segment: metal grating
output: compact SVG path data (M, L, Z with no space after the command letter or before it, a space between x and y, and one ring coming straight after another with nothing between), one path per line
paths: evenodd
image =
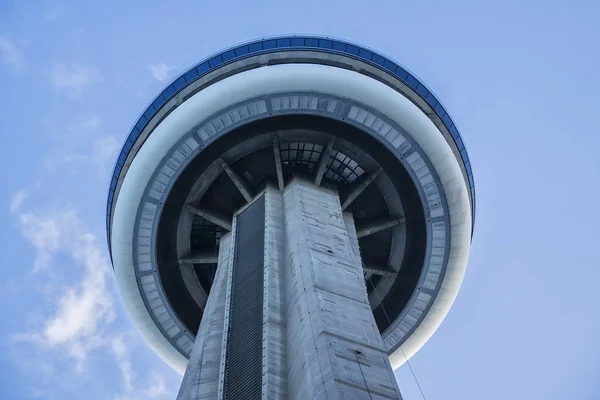
M321 145L309 143L282 143L280 146L281 157L284 167L290 167L294 169L304 165L310 173L314 172L323 148ZM357 162L344 154L336 150L332 150L328 160L324 177L335 182L346 183L351 183L363 174L364 170L359 166Z
M228 335L227 340L224 392L226 400L252 400L261 398L262 380L262 349L264 256L265 200L263 195L239 215L236 224L235 250L231 291Z

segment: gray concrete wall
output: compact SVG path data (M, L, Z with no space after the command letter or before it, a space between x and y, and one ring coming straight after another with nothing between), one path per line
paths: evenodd
M353 221L344 219L337 193L320 188L306 182L295 180L284 190L285 241L284 245L287 336L288 393L290 399L401 399L400 394L368 302ZM347 230L347 223L351 231L351 236Z
M269 186L265 193L265 268L264 302L263 355L263 387L262 400L280 400L287 399L287 378L285 332L284 277L283 246L284 239L283 226L283 197L280 191Z
M217 399L218 395L225 315L226 294L231 254L231 234L227 234L221 237L217 271L195 342L177 398L179 400L186 400Z

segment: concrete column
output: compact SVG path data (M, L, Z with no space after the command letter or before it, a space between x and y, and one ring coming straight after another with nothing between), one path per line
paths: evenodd
M348 217L344 218L337 193L296 179L284 191L284 221L285 299L287 322L286 332L287 340L288 394L290 399L401 399L397 385L368 301L354 224Z
M231 234L227 234L221 237L217 269L214 282L209 295L199 329L190 358L177 398L179 400L213 400L218 398L219 377L222 352L222 342L225 317L226 291L231 255Z
M269 186L265 193L265 256L263 326L263 385L262 400L287 400L287 379L285 333L286 332L284 294L285 281L284 276L283 245L284 241L283 226L284 219L283 214L283 193Z

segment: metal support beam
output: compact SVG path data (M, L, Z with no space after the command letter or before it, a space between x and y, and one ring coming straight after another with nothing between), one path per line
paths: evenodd
M236 187L240 192L246 200L248 202L252 201L253 197L250 190L248 185L245 180L226 163L221 159L221 165L224 170L230 178Z
M329 141L327 145L323 150L320 157L317 167L314 183L317 187L320 186L327 164L329 157L335 141L335 136L331 136Z
M379 176L383 169L379 168L360 182L348 195L342 204L342 210L345 210L364 190Z
M233 230L232 229L232 224L231 220L228 220L207 210L203 209L199 209L188 204L187 203L186 207L189 211L195 214L200 216L205 219L229 231Z
M283 191L285 185L283 176L283 172L281 156L279 143L278 138L276 133L273 133L272 136L274 156L275 163L279 190Z
M367 223L357 228L357 237L360 238L366 236L388 229L397 225L405 221L404 217L394 219L390 220L376 221Z
M181 263L190 264L216 264L218 261L218 255L213 252L203 252L201 253L194 254L189 257L182 258L178 261Z
M370 274L383 276L394 277L397 275L397 272L387 267L381 265L377 265L368 263L367 264L363 263L363 271Z

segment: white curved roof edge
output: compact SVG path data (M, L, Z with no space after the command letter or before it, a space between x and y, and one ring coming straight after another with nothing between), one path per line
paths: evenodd
M448 312L458 292L466 267L470 247L471 215L467 189L457 160L440 132L426 115L402 95L385 85L373 79L355 72L328 66L305 64L285 64L250 70L227 78L208 87L193 96L176 109L160 123L141 148L123 181L123 185L115 207L111 237L113 245L113 262L118 283L125 305L135 324L152 348L170 365L180 373L184 373L187 361L163 336L154 323L142 300L133 267L133 235L135 218L144 190L159 162L172 146L189 130L203 120L222 109L241 101L267 93L275 93L285 91L315 91L350 98L373 107L399 124L414 138L429 157L441 181L448 203L451 227L451 247L445 276L440 292L426 317L402 346L393 352L390 357L393 368L397 368L408 358L415 354L437 329Z

